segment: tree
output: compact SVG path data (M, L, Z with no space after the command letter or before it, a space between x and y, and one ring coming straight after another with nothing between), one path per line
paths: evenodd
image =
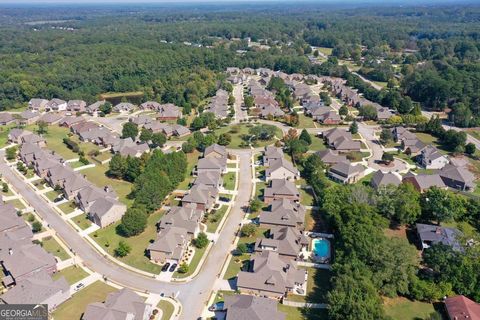
M126 181L133 182L135 181L138 176L142 173L142 166L141 161L140 159L135 157L127 156L126 161L126 166L125 171L123 177Z
M178 272L184 274L188 272L189 270L189 266L188 264L184 262L185 263L181 263L178 269Z
M114 177L118 179L122 179L124 177L126 170L127 166L126 159L121 156L120 154L115 154L111 159L109 163L109 168L107 172L107 175Z
M303 129L299 137L299 139L304 141L307 145L311 145L312 141L311 137L307 130L305 129Z
M257 227L255 224L251 223L250 223L242 226L240 231L242 237L249 237L253 236L256 232L257 231Z
M260 124L262 125L257 125L250 128L249 129L249 134L253 136L254 136L255 139L264 140L270 140L275 136L276 132L276 127L272 125Z
M307 152L308 151L308 147L307 143L303 140L297 139L293 139L295 140L290 140L286 145L286 150L291 156L293 161L295 162L299 160L301 156Z
M162 133L153 133L151 137L152 146L155 147L163 147L167 140L166 136Z
M228 105L232 106L235 102L235 98L234 96L230 94L228 98Z
M6 149L6 159L9 160L14 160L16 157L17 152L17 148L15 147L10 147Z
M475 144L471 143L467 143L465 147L465 153L471 156L473 156L475 154L476 148Z
M255 213L259 211L263 206L263 202L258 199L252 199L250 202L249 207L250 205L250 211Z
M377 118L377 111L375 107L371 105L366 105L359 108L359 115L363 117L366 120L376 120Z
M33 233L37 233L41 231L42 229L42 224L40 222L36 221L34 221L31 226L32 226L32 231Z
M349 130L352 135L355 134L359 133L358 132L358 125L356 121L353 121L351 125L350 126Z
M224 146L226 146L230 144L231 140L231 135L227 133L223 133L219 135L218 140L218 144Z
M382 161L386 164L388 165L389 164L393 161L394 161L394 159L393 155L386 152L384 152L382 156Z
M151 130L144 128L142 128L140 135L139 140L143 142L147 142L151 140L153 135Z
M83 164L83 165L87 165L89 164L89 160L83 155L80 155L79 160L79 162Z
M322 101L323 101L326 106L330 106L332 102L330 95L326 92L322 91L321 93L320 91L320 97ZM348 113L348 110L347 111Z
M254 104L254 98L252 96L248 95L246 97L245 95L244 101L245 107L248 109L252 108Z
M204 232L200 232L194 240L194 245L199 249L205 248L208 245L209 241L208 237Z
M400 184L396 191L394 195L395 204L395 212L392 218L402 224L406 223L410 224L415 222L421 214L420 199L420 194L411 183L404 184Z
M466 204L464 199L460 196L434 186L424 193L421 200L422 214L425 219L429 219L437 221L438 224L445 221L450 221L455 218L463 216L466 211Z
M128 255L131 251L131 247L125 242L124 241L120 241L117 248L114 250L115 256L120 257L124 257Z
M182 144L182 151L185 153L192 153L194 151L195 147L189 142L186 142Z
M138 134L138 125L132 122L127 122L123 125L122 132L122 138L131 138L135 141Z
M37 131L39 135L44 134L48 132L48 124L44 121L38 121L37 124Z
M105 115L110 114L112 110L112 104L109 102L107 101L99 107L99 111L103 113Z
M122 216L121 222L118 226L119 233L126 237L129 237L137 235L141 233L145 230L147 223L147 213L143 207L132 207L127 209L126 213Z
M239 255L241 255L247 253L248 249L247 245L244 243L239 243L237 246L236 250L236 254Z
M339 115L343 116L347 116L348 114L348 110L347 106L343 105L339 108Z
M9 189L9 187L7 183L3 182L2 185L2 192L4 193L8 193Z
M384 145L388 144L389 142L393 141L393 135L390 129L386 128L383 128L380 134L380 142Z

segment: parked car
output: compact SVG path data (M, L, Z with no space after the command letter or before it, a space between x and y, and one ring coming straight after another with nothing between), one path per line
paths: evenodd
M78 283L76 287L75 285L74 291L78 291L84 287L85 285L83 283L79 283L79 285Z
M55 203L62 201L64 199L63 195L61 195L56 198L54 200Z
M162 271L164 272L168 270L170 266L170 262L169 264L168 262L164 264L161 270Z
M212 312L217 311L223 311L224 307L224 303L225 302L222 301L218 302L209 307L208 310Z
M170 272L176 271L175 270L177 266L177 263L174 263L170 266L169 271Z

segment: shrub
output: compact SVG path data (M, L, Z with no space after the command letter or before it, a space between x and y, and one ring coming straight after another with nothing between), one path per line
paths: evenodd
M9 191L9 187L7 183L3 182L5 183L2 183L2 190L5 194L6 193Z
M249 237L253 236L256 232L257 228L257 226L251 223L249 224L245 224L247 225L242 226L241 231L241 236L244 237Z
M181 263L178 269L179 274L180 273L184 273L183 274L188 272L189 270L189 265L185 263Z
M40 222L36 221L35 220L32 224L32 231L33 233L37 233L41 231L42 227L42 224Z
M209 241L207 236L204 232L200 232L197 237L198 238L195 238L193 242L196 247L200 249L204 248L208 245Z
M242 243L238 244L238 245L236 249L236 253L237 255L241 255L247 252L248 249L246 244L245 243Z
M115 255L119 257L124 257L128 255L131 251L131 247L126 243L124 241L120 241L117 248L114 251Z

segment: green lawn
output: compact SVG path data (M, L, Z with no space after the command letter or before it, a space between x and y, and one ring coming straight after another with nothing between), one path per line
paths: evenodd
M251 255L247 253L246 253L239 256L232 256L226 271L224 275L223 279L227 280L236 277L240 271L241 271L242 267L247 265L250 259Z
M311 135L312 142L308 149L314 151L321 151L326 149L323 139L320 138L315 136Z
M300 203L306 206L313 206L314 204L314 198L311 190L310 189L306 189L308 190L301 188L303 189L299 189L300 193Z
M42 135L45 139L47 144L47 148L57 153L61 156L66 160L76 158L78 158L78 154L75 153L66 146L63 142L63 138L67 137L70 132L68 128L62 127L56 125L48 126L48 132ZM37 125L30 125L25 128L32 131L37 131Z
M83 214L76 216L73 218L72 219L73 222L83 230L84 230L90 227L92 224L91 220L88 219L86 214Z
M45 196L51 201L54 201L61 193L61 192L53 190L51 191L50 191L46 193L45 192Z
M320 52L328 56L332 54L333 48L321 47L318 48L319 52Z
M195 251L194 255L189 265L189 269L188 272L184 273L180 273L177 271L174 272L173 277L181 279L189 276L193 274L195 271L199 263L205 252L207 247L200 249L196 248Z
M265 189L267 185L265 181L264 183L263 181L261 182L256 182L256 184L255 197L260 198L258 199L262 200L264 192Z
M66 214L68 214L74 211L77 207L74 201L72 200L69 201L64 203L58 206L59 209Z
M2 148L7 145L8 139L8 134L10 131L10 129L15 127L15 124L8 124L10 125L0 126L0 148Z
M211 232L212 233L216 232L222 219L226 212L228 208L228 206L226 205L222 205L219 209L208 214L207 223L206 221L207 228L207 232Z
M315 128L315 126L313 118L310 117L305 115L306 114L299 114L299 119L298 128L302 129L305 128Z
M18 210L22 210L26 208L24 204L18 199L14 199L12 200L6 201L6 203L11 204Z
M63 261L69 259L70 257L68 254L53 237L47 237L42 240L42 247L48 252L59 258L59 259Z
M237 164L235 163L227 163L227 168L237 168Z
M289 294L287 300L298 302L323 303L327 301L327 294L330 288L330 282L331 274L329 270L318 269L312 268L308 268L307 292L306 296L297 295L293 294Z
M157 233L156 224L163 214L162 210L149 215L147 226L144 232L139 235L127 238L123 237L116 233L116 228L120 222L118 222L105 228L95 231L91 236L98 244L110 254L114 256L114 251L120 241L126 242L131 248L131 252L125 257L116 257L121 261L129 265L142 270L156 274L160 272L162 266L152 263L146 255L146 249L150 243L156 239Z
M85 165L81 162L79 161L76 161L72 162L68 162L68 166L69 166L74 169L77 168L84 166Z
M426 319L431 313L435 312L433 305L429 303L420 302L416 301L411 301L405 298L399 298L389 300L385 303L384 308L387 315L396 320L405 320Z
M193 179L191 175L192 172L197 163L200 156L200 152L196 150L195 151L186 155L187 157L187 173L186 177L177 187L177 189L183 190L187 190L190 183L191 183Z
M87 180L92 183L101 188L107 186L111 186L115 191L118 196L120 201L128 206L129 206L133 203L133 199L127 199L127 196L131 191L132 184L123 180L113 179L108 177L105 173L108 169L108 164L104 165L97 164L95 167L89 168L81 171L81 173L85 175Z
M226 147L233 148L246 148L242 146L245 142L241 137L248 134L249 129L248 125L234 125L232 126L228 126L220 128L214 131L217 136L224 133L229 133L231 136L231 143ZM255 144L256 147L263 147L272 144L277 140L271 139L269 140L257 140ZM282 138L283 134L279 128L275 128L276 131L275 136L280 139Z
M234 190L235 188L236 177L236 173L234 172L227 172L223 177L223 187L227 190Z
M60 305L53 313L53 317L57 320L80 320L88 304L95 302L104 302L108 294L118 290L100 281L94 283L81 290L77 293L72 296L72 298Z
M88 273L83 270L82 268L75 266L70 266L54 274L52 277L55 280L61 277L62 276L64 276L68 283L71 285L87 277Z
M282 304L278 304L278 310L286 314L287 315L286 320L328 320L327 311L324 309L306 309L287 306Z
M231 296L235 294L235 292L234 291L220 290L217 293L213 303L215 303L219 302L224 301L226 295L227 296Z
M170 302L166 300L162 300L158 303L157 308L163 311L161 320L170 320L170 319L172 316L175 309L174 305Z
M45 181L42 179L38 180L37 180L33 182L33 184L38 190L42 190L46 188L45 185Z
M98 161L101 162L109 159L113 156L111 152L107 151L103 152L100 152L98 156L94 156L93 158Z

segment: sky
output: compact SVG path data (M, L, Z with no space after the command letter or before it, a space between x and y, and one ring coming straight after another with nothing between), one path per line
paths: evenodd
M348 3L352 4L359 3L379 3L386 4L390 2L395 4L399 4L403 3L408 4L431 3L443 3L450 2L455 3L460 1L456 0L300 0L302 1L296 0L207 0L209 1L201 0L0 0L0 4L26 4L30 3L35 4L53 4L57 3L68 4L80 4L125 3L133 4L152 3L228 3L236 3L247 2L251 3L258 2L286 2L290 3L301 2L324 3ZM475 3L475 0L471 1Z

